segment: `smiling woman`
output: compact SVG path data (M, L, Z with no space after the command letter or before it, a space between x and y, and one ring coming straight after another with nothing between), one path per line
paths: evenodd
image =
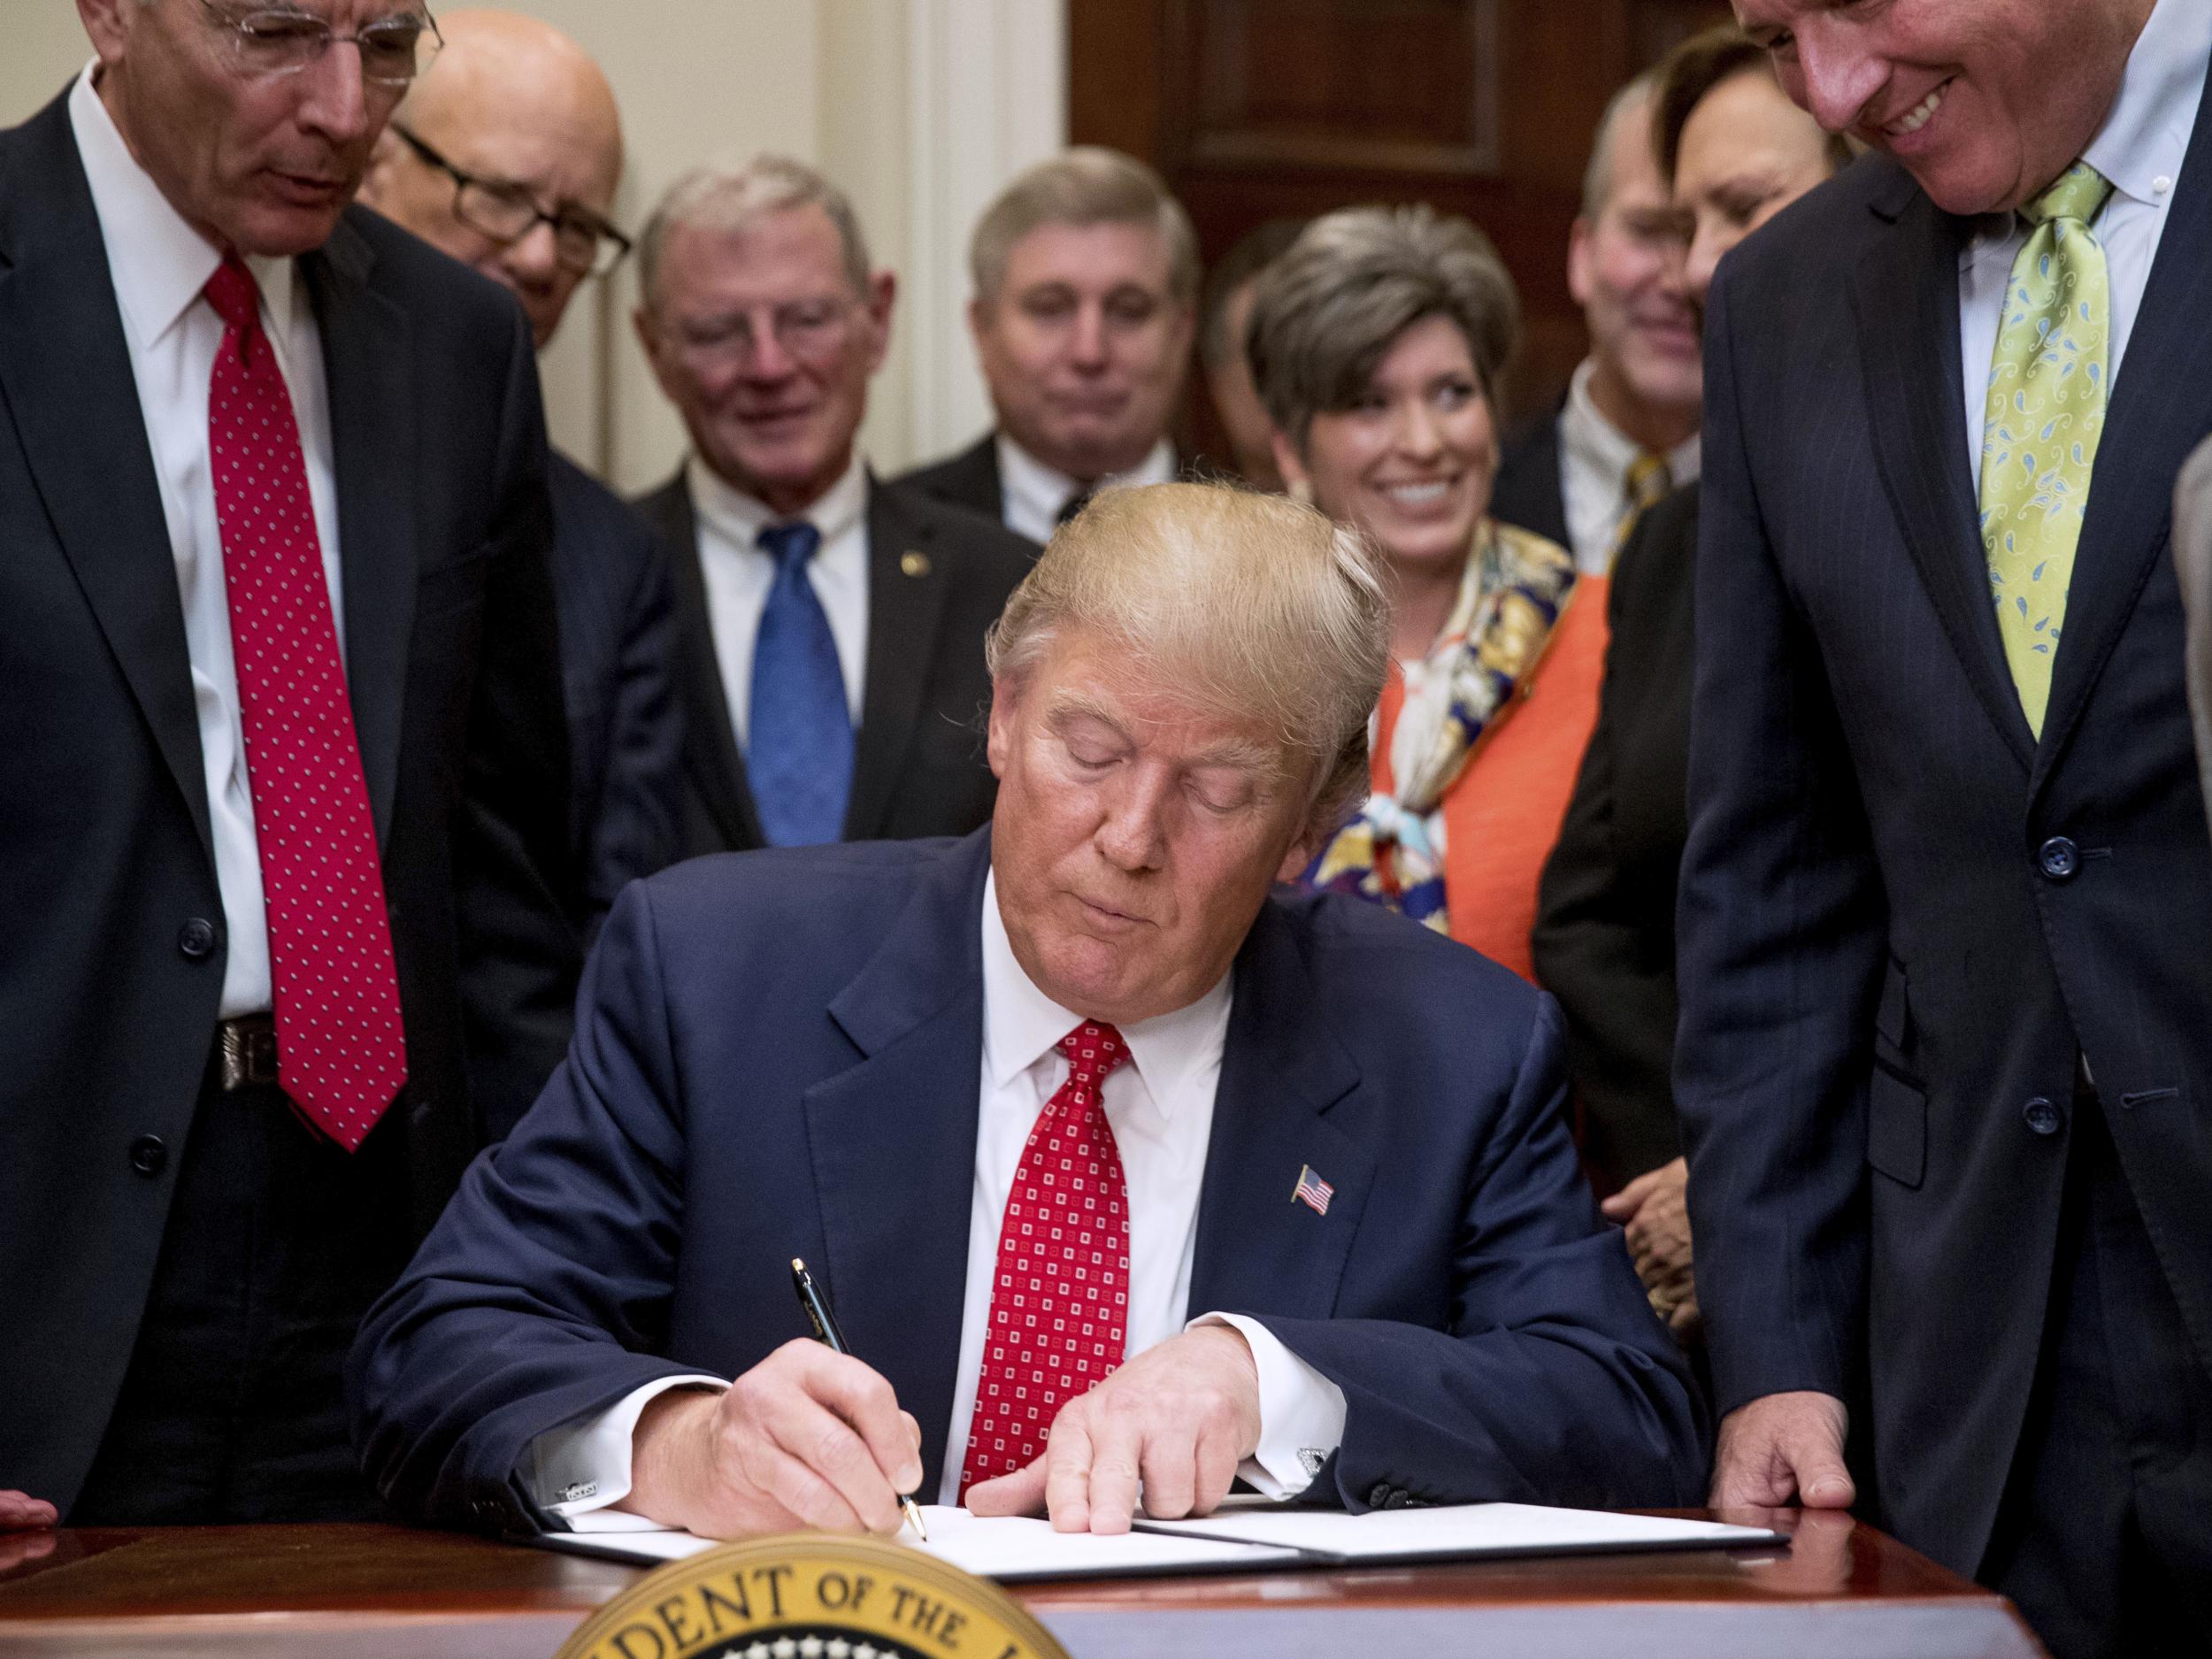
M1394 663L1374 717L1371 794L1363 810L1323 848L1305 879L1397 908L1530 977L1537 884L1594 720L1605 631L1602 578L1578 578L1567 550L1487 516L1498 457L1492 392L1517 333L1518 298L1488 241L1471 224L1421 209L1362 208L1317 219L1260 279L1248 336L1255 378L1275 426L1275 452L1286 479L1328 514L1364 533L1380 553L1391 603Z

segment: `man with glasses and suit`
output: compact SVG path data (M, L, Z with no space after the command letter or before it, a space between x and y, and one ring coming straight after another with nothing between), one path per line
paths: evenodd
M274 10L228 0L80 0L96 58L64 96L0 142L0 898L12 931L0 969L0 1486L33 1494L0 1516L131 1525L360 1518L376 1512L346 1444L337 1366L362 1312L404 1263L472 1153L536 1092L565 1047L577 947L556 896L568 879L557 683L543 430L527 329L511 298L351 204L379 133L437 39L428 14L407 0L337 0Z
M979 713L987 695L979 642L1034 550L995 523L874 480L855 445L870 382L887 348L895 279L873 269L851 204L826 178L796 162L764 155L733 171L701 170L672 186L641 234L639 334L660 385L684 418L693 451L673 479L638 503L673 555L682 631L686 746L682 842L686 855L757 847L966 833L989 817L994 787L980 750Z
M546 24L511 12L458 12L440 21L444 44L387 127L362 190L363 202L516 292L542 352L584 279L610 273L631 245L608 218L622 167L622 137L615 99L602 71L576 43ZM571 912L593 933L624 882L656 871L674 857L682 744L674 663L678 639L668 559L657 537L616 495L557 452L549 463L556 541L553 557L572 778L571 831L580 881Z

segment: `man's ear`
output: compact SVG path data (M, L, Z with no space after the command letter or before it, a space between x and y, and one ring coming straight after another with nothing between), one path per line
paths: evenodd
M870 281L865 304L875 338L870 363L871 374L880 368L887 356L891 338L891 325L897 291L897 278L892 271L883 270L873 273Z
M1588 306L1594 285L1590 268L1592 257L1590 244L1594 227L1589 219L1578 216L1571 224L1567 264L1568 284L1571 298L1578 308Z
M77 9L82 24L103 65L111 65L121 60L132 21L129 14L138 10L141 0L77 0Z
M987 726L987 758L995 778L1003 782L1014 740L1013 720L1018 693L1017 683L1010 676L1000 675L994 678Z

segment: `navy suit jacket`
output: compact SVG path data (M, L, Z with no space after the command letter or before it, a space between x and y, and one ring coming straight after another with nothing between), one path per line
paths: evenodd
M2183 686L2183 614L2167 541L2176 475L2212 414L2212 101L2193 138L2130 344L2113 382L2039 742L2025 721L2002 651L1978 530L1962 389L1957 262L1972 225L1942 213L1892 159L1867 157L1766 226L1723 262L1709 312L1687 850L1681 877L1677 1094L1688 1148L1699 1284L1722 1410L1777 1390L1869 1391L1876 1496L1893 1531L1960 1571L1979 1565L2022 1427L2042 1338L2075 1122L2101 1109L2199 1360L2212 1367L2212 1051L2204 1034L2212 996L2212 863ZM2101 1105L2076 1098L2084 1056Z
M682 775L682 710L678 690L679 636L669 556L658 537L618 496L557 452L549 469L555 538L552 570L559 621L562 674L572 776L570 828L579 879L572 906L588 937L595 932L623 884L661 869L677 857Z
M886 1375L924 1432L925 1492L938 1489L961 1334L982 1048L981 910L989 831L956 841L856 844L696 860L626 891L594 952L572 1056L512 1138L479 1162L407 1274L364 1325L349 1377L367 1470L402 1512L428 1521L516 1526L539 1520L514 1479L533 1438L665 1374L700 1370L734 1376L808 1329L788 1282L794 1255L818 1269L852 1347ZM1656 1506L1699 1502L1706 1467L1702 1415L1678 1350L1647 1307L1617 1233L1599 1220L1561 1116L1560 1021L1550 1001L1485 959L1391 913L1341 897L1271 898L1240 950L1199 1214L1190 1310L1250 1312L1347 1393L1347 1434L1317 1488L1352 1507L1479 1499ZM1335 1187L1325 1215L1291 1198L1306 1164Z

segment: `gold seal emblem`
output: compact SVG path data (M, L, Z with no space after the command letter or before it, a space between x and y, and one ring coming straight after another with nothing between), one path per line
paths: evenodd
M657 1569L594 1615L564 1645L556 1659L1065 1659L1066 1652L1021 1605L996 1586L916 1549L881 1540L794 1534L725 1545Z

